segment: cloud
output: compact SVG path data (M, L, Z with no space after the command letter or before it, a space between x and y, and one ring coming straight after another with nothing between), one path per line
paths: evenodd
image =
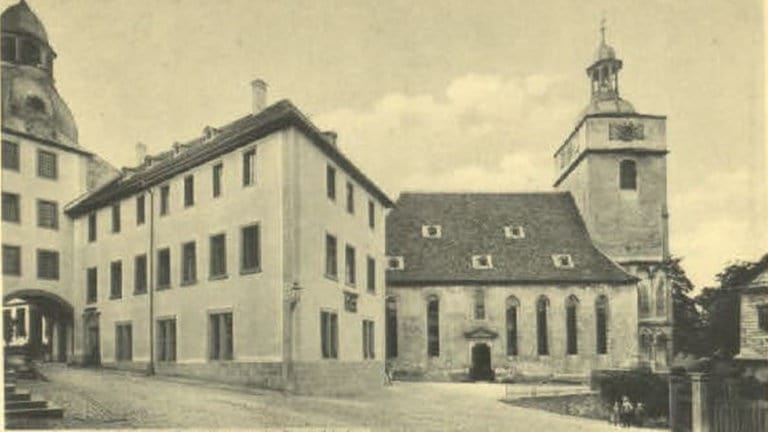
M340 148L391 195L407 190L524 190L549 188L554 174L551 155L570 130L574 108L580 102L569 100L569 92L563 92L563 77L542 75L512 76L470 74L452 80L440 94L410 94L394 93L383 96L369 107L361 110L341 109L320 115L314 119L319 126L338 131Z

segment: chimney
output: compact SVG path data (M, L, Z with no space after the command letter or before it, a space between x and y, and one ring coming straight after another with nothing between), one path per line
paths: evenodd
M261 79L257 79L251 82L252 90L252 112L254 115L259 113L266 107L267 97L267 83Z
M146 145L140 142L139 142L135 145L136 163L138 165L142 165L145 161L145 159L147 155L147 149Z
M332 130L327 130L329 131L323 131L322 134L325 139L330 142L330 144L334 146L335 147L337 146L337 142L338 136L337 132Z

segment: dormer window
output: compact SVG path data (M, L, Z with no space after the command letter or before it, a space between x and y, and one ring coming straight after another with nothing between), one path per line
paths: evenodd
M404 258L401 256L389 256L391 257L387 257L387 269L390 270L404 270Z
M525 238L525 232L523 227L518 225L519 226L505 226L504 229L505 237L509 239L521 239Z
M210 126L206 126L203 131L203 137L205 142L207 142L214 138L219 131L218 129Z
M570 254L558 254L556 255L552 255L552 259L555 267L560 268L574 268L574 264L572 258Z
M431 239L441 238L441 234L442 234L440 225L422 225L422 237L427 238L433 238Z
M32 111L36 113L46 113L46 108L45 104L41 98L37 96L30 95L26 97L25 102L26 107Z
M491 255L473 255L472 258L472 267L475 269L489 269L493 268L492 259Z

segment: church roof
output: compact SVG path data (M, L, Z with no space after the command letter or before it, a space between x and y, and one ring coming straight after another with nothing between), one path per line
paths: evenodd
M9 32L33 36L43 42L48 43L47 33L43 25L36 15L31 10L25 0L21 0L20 2L7 8L0 17L0 23L3 32Z
M161 183L176 175L282 129L293 126L305 133L316 146L386 207L391 207L392 201L347 158L305 115L288 100L282 100L266 108L256 115L249 114L217 129L217 133L209 140L198 139L178 145L176 149L148 157L149 163L145 163L137 167L124 169L122 175L91 193L81 197L70 203L65 210L73 218L138 193L150 187Z
M387 284L404 285L486 283L490 284L571 282L576 283L628 283L636 280L604 255L593 245L573 199L568 192L538 193L402 193L396 202L395 209L387 216L386 231L386 254L391 257L403 257L402 270L387 270ZM491 255L492 268L480 269L473 266L473 255ZM439 238L426 238L422 232L428 224L440 226ZM555 256L570 255L573 264L572 268L555 266ZM507 238L505 227L521 227L524 238Z

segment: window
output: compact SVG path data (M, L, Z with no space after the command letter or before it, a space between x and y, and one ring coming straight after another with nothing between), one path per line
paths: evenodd
M194 176L190 175L184 178L184 206L189 207L194 205Z
M325 269L326 276L336 279L338 277L337 254L337 241L335 237L331 235L326 235L325 249L326 263L326 271Z
M255 161L256 149L251 149L243 153L243 186L252 186L255 182Z
M110 299L118 299L122 298L122 261L113 261L110 266L110 281L111 279L110 288Z
M165 248L158 250L157 288L158 290L170 288L171 282L170 257L170 248Z
M400 256L389 256L391 257L387 257L387 266L388 270L403 270L404 268L404 258Z
M422 237L434 239L441 238L441 234L442 234L440 225L422 225Z
M260 226L256 224L247 227L243 227L241 233L242 241L241 264L241 272L250 272L259 271L261 266L260 263Z
M16 62L16 38L9 36L2 36L2 61Z
M397 304L395 298L388 298L386 302L385 316L386 324L386 358L396 358L398 355L398 334L397 330L398 326L397 321Z
M768 331L768 304L765 304L757 306L758 328L763 331Z
M129 323L121 323L116 325L116 334L115 339L116 343L115 352L115 361L132 361L132 325Z
M538 299L536 307L537 307L537 349L538 355L549 355L547 322L548 316L549 302L547 298L542 296Z
M118 203L113 205L111 209L112 213L112 233L119 233L121 229L121 223L120 204Z
M182 278L181 285L187 285L195 283L197 279L196 272L196 246L195 242L187 242L182 245Z
M161 362L176 362L176 319L159 319L157 322L157 359Z
M493 265L491 255L473 255L472 258L472 267L475 269L489 269L493 268Z
M219 234L210 237L210 277L213 278L225 277L227 273L226 248L226 241L225 234Z
M4 275L8 275L21 276L21 248L18 246L3 245L3 255L2 262Z
M525 238L525 232L522 226L504 226L505 237L511 239L520 239Z
M169 210L169 205L170 185L165 185L160 188L160 216L168 214Z
M321 339L321 348L322 358L329 359L333 359L338 358L338 318L336 312L325 311L321 311L320 317Z
M356 283L356 271L355 252L355 248L349 245L347 245L345 249L345 280L346 284L354 286Z
M369 199L368 204L368 221L370 229L375 227L375 205L372 200L371 202Z
M567 297L566 304L566 353L570 355L578 354L578 335L577 314L579 301L574 295Z
M326 179L326 183L327 197L332 200L336 199L336 169L330 166L327 166Z
M97 268L93 267L87 269L86 282L87 282L86 299L86 303L89 304L96 303L98 299L98 289Z
M439 299L435 296L430 296L427 300L427 352L429 357L438 357L440 353L439 322Z
M608 306L608 300L606 296L602 295L597 298L595 305L596 315L596 350L597 354L606 354L608 350L607 343Z
M375 359L375 345L374 326L374 322L371 320L362 320L362 333L363 355L363 359Z
M640 317L647 317L650 312L649 287L643 282L638 283L638 303L639 313Z
M37 219L38 227L58 229L58 207L56 202L41 200L37 200Z
M209 360L233 360L233 319L231 311L225 313L214 313L209 315Z
M57 251L45 250L37 250L37 277L40 279L55 280L59 280L59 254Z
M146 254L142 254L135 257L134 262L134 293L138 294L147 293L147 258Z
M88 215L88 242L95 242L97 238L97 215L94 211Z
M552 255L552 259L555 267L558 268L567 269L574 268L574 264L571 255L567 254L555 254L557 255Z
M18 171L20 164L19 147L17 143L12 142L3 140L2 143L2 168L5 169L14 170Z
M664 281L663 279L660 279L657 284L656 291L656 313L661 316L665 315L666 311L666 293Z
M145 223L145 195L139 195L136 199L136 224L141 225Z
M20 198L18 194L2 192L2 220L12 222L20 222Z
M367 257L367 291L375 294L376 288L376 278L375 263L375 259L371 257Z
M631 160L624 160L620 162L619 172L620 189L625 190L637 190L637 178L636 165L635 161Z
M518 356L518 327L517 320L519 305L519 301L513 295L506 300L506 330L507 346L506 348L507 356Z
M474 305L475 305L474 310L474 319L479 320L483 320L486 318L485 299L485 294L484 290L480 289L476 289L474 293L475 300Z
M213 166L212 177L212 193L213 197L217 197L221 195L221 184L223 172L223 164L220 163Z
M31 39L21 39L20 63L27 65L31 65L36 66L40 64L40 58L41 54L40 49L36 42Z
M347 182L346 187L346 193L347 191L346 200L346 207L348 212L352 214L354 214L354 186L349 182Z
M57 154L41 150L38 150L37 156L38 166L38 176L43 178L56 179L57 177Z

